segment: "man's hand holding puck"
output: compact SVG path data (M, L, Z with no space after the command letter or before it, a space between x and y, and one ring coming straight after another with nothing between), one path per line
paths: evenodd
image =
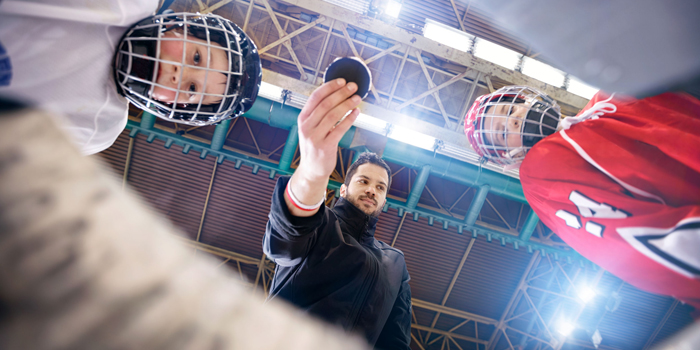
M313 92L298 117L298 123L300 159L300 164L290 180L285 196L285 200L290 211L293 215L303 217L315 214L323 201L330 176L335 168L337 160L338 144L342 137L350 128L360 113L357 107L361 100L360 96L354 94L358 88L355 83L347 83L341 78L323 84Z

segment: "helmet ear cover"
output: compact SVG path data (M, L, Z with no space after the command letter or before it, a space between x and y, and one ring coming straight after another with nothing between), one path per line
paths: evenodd
M214 15L199 15L184 13L151 16L135 24L124 34L115 54L114 75L118 91L135 105L164 119L198 126L216 124L226 119L234 118L250 109L257 95L262 77L261 63L255 45L239 27L224 18ZM226 52L229 64L228 73L220 73L227 76L227 87L219 103L207 104L196 103L190 104L168 103L152 99L150 95L157 77L157 46L161 36L165 32L178 29L198 39L221 46Z

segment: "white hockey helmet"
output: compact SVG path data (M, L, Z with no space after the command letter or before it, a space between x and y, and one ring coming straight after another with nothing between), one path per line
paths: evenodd
M204 15L189 13L169 13L152 16L139 21L127 30L117 47L114 60L113 71L118 91L132 103L141 109L166 120L196 126L216 124L224 120L236 117L250 109L257 96L262 76L261 62L255 45L243 31L234 23L222 17L212 14ZM177 61L161 59L161 50L163 43L169 41L182 42L182 58ZM183 73L186 68L203 72L204 86L183 84ZM169 65L175 66L178 70L172 81L178 81L169 87L157 81L162 68ZM225 75L225 85L220 93L205 90L206 82L219 74ZM223 52L227 60L227 66L225 70L210 67L212 53L215 49ZM195 66L185 54L188 45L204 47L201 59ZM169 101L161 101L153 96L156 88L167 91L175 97ZM179 33L178 37L166 37L171 30ZM190 96L193 103L182 102L184 96ZM217 102L204 102L208 98Z

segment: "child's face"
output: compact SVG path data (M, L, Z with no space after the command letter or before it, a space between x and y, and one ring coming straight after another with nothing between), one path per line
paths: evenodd
M220 102L225 92L227 77L224 73L208 70L206 68L229 72L229 63L226 53L220 45L212 42L211 45L216 47L209 47L206 42L191 35L186 36L176 31L167 31L163 36L160 44L159 67L156 83L161 86L155 85L151 93L151 97L162 102L184 104L198 104L201 99L202 105L213 104ZM217 95L203 95L202 93L213 94ZM179 94L176 93L179 85Z
M507 104L497 104L487 109L482 121L485 137L490 144L496 146L514 148L522 146L521 125L526 118L528 108L521 104L509 103Z

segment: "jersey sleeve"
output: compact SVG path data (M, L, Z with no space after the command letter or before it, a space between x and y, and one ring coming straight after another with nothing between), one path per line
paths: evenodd
M529 203L541 220L571 247L588 259L627 282L645 291L674 296L700 310L700 212L700 199L687 201L685 205L671 206L658 199L647 197L625 186L581 158L567 141L557 134L544 140L530 151L520 170L520 175L524 193ZM689 196L700 196L689 192ZM624 164L631 167L635 164Z

